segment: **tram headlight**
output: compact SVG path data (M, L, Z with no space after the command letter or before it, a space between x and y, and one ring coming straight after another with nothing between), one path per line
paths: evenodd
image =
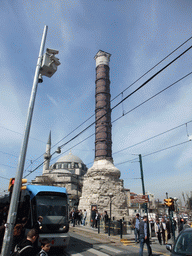
M63 232L67 233L69 229L69 225L67 224L63 226L62 229Z

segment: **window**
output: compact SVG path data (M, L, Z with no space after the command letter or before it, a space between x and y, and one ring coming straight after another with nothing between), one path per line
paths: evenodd
M183 233L179 236L177 240L174 248L174 252L184 254L186 255L186 253L188 254L190 253L191 255L192 251L192 242L191 244L192 238L192 232L186 232L184 233Z
M74 163L74 168L78 168L79 167L78 163Z

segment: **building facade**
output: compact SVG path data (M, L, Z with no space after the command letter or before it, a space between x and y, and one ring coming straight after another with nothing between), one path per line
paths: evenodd
M87 171L87 167L86 166L80 158L72 154L70 151L68 155L67 155L60 157L54 164L50 165L51 155L51 132L46 146L46 151L44 155L44 161L43 172L41 176L36 176L36 178L30 182L34 185L50 185L64 187L66 188L69 196L70 207L77 207L82 190L83 178Z

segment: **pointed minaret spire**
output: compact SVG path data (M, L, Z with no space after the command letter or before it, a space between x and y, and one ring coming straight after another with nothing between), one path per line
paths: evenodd
M51 131L50 131L48 140L47 145L48 143L51 147Z
M48 140L46 146L46 151L44 155L44 161L43 170L43 174L49 172L49 168L51 156L51 131L50 131Z

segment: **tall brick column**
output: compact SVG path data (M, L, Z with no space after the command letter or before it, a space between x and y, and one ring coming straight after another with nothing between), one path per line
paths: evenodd
M105 211L110 212L110 208L112 212L112 217L114 216L117 221L128 216L127 206L127 202L123 184L123 180L120 179L120 170L114 166L112 156L112 147L111 124L110 90L109 69L110 54L100 50L95 56L96 64L96 101L95 116L96 120L95 127L95 159L92 167L88 169L87 173L84 176L83 186L78 208L87 210L87 221L89 222L91 218L91 214L94 205L101 214ZM110 203L111 197L112 195L112 206Z
M96 64L96 82L95 80L96 88L96 92L95 96L96 100L95 117L96 122L95 127L95 160L108 159L106 160L112 161L112 150L111 127L111 116L110 97L111 99L110 91L109 68L109 63L111 54L105 52L100 50L95 56Z

